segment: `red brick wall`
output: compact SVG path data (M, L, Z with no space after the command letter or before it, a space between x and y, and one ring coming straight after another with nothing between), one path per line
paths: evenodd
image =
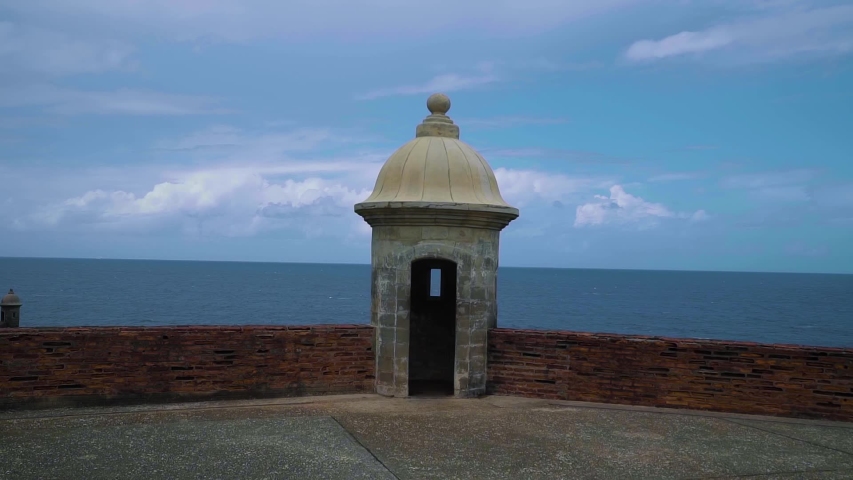
M231 327L209 326L169 327L29 328L0 329L0 406L51 403L44 400L88 401L142 398L146 400L208 397L279 395L373 392L374 355L372 348L372 327L355 325L301 327L241 326Z
M760 344L744 342L712 341L550 331L494 329L489 332L488 387L490 393L568 400L708 410L743 413L806 417L853 421L853 349Z

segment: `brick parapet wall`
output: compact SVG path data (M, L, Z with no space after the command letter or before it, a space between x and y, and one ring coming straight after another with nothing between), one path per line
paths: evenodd
M301 326L234 326L47 328L0 329L0 406L25 406L90 403L130 400L221 398L364 392L373 392L374 356L372 345L373 328L365 325Z
M493 329L489 331L488 393L568 400L787 416L853 421L853 349L799 346L586 333L501 329Z
M373 392L374 371L373 328L362 324L300 327L238 326L50 328L0 329L0 407L188 399ZM549 331L495 329L489 330L488 393L569 400L819 418L853 421L853 349Z

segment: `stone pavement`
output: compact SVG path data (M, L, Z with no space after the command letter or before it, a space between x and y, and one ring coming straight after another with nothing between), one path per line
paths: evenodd
M282 399L0 412L0 478L7 479L359 479L670 479L747 478L764 479L853 479L853 424L844 423L491 396L478 399L426 398L392 399L370 394Z

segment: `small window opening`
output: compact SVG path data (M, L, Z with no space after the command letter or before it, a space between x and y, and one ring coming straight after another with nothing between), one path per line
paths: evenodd
M431 269L430 274L430 297L441 297L441 269Z

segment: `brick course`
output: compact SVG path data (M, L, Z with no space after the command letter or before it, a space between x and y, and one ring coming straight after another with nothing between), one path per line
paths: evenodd
M853 421L853 349L665 338L655 337L530 330L494 329L489 331L488 388L489 393L567 400L706 410Z
M0 407L17 406L213 398L373 392L374 373L373 328L365 325L333 325L304 327L234 326L51 328L0 329ZM853 349L551 331L493 329L489 330L488 393L557 399L853 421Z
M55 404L57 399L73 404L88 401L144 400L193 398L373 392L374 356L372 345L373 327L361 325L301 326L234 326L50 328L0 329L0 406Z

